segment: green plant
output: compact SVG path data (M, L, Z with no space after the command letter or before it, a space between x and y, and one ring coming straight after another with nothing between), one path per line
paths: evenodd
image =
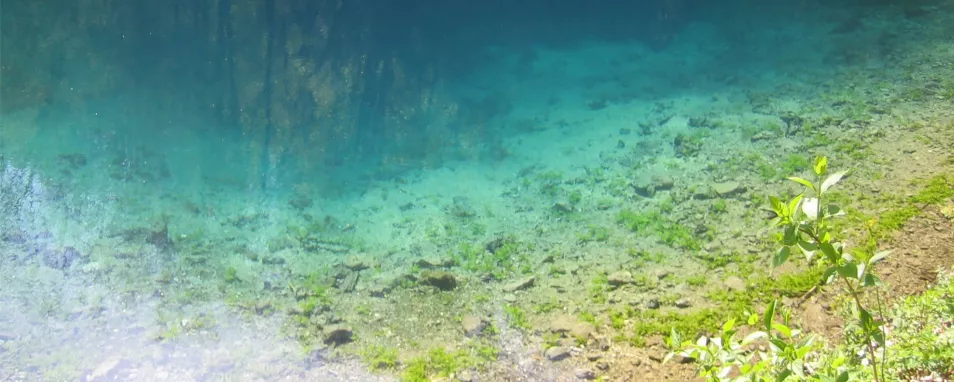
M954 278L949 270L940 276L938 284L919 296L909 296L893 309L891 316L892 341L896 344L891 347L892 355L887 367L888 372L902 380L951 380L954 376L954 331L950 326L954 319Z
M531 326L525 312L521 308L517 306L510 305L506 305L503 309L508 318L510 325L517 329L531 330Z
M383 346L371 345L362 352L361 355L366 364L373 369L387 369L394 368L398 363L398 353L396 348L388 348Z
M889 251L883 251L869 256L864 253L853 255L846 251L844 243L840 242L840 233L832 229L831 219L845 214L839 206L832 204L825 205L827 191L841 180L847 171L838 172L827 176L827 157L818 157L814 162L813 169L816 179L815 183L795 176L788 179L805 186L805 191L786 203L775 197L770 198L772 209L777 216L773 223L783 231L782 245L776 253L772 265L778 267L786 262L794 250L799 250L810 264L816 259L816 255L821 254L821 259L827 267L822 278L829 284L841 279L843 290L853 303L855 319L851 326L859 331L874 381L880 381L883 364L879 362L876 346L882 349L885 345L885 333L882 320L876 318L863 301L864 289L877 285L881 281L873 272L874 266L888 255ZM806 198L806 193L815 196ZM885 358L882 352L881 361Z
M767 307L762 317L760 329L745 337L741 342L736 338L735 319L728 319L718 337L701 336L697 341L681 341L679 328L675 324L671 330L669 344L675 351L667 356L667 360L679 352L684 356L698 359L700 375L710 381L722 381L735 369L741 375L735 380L756 381L781 381L793 376L800 380L841 381L870 379L877 382L884 379L886 356L884 349L886 345L883 319L876 319L863 299L864 291L880 282L873 272L876 264L888 255L887 251L872 254L862 251L852 255L840 240L841 232L833 227L831 220L844 214L839 206L827 202L828 191L842 179L847 172L838 172L828 176L827 157L817 157L812 167L816 180L812 181L796 177L787 178L804 186L806 190L786 203L775 197L770 198L772 210L776 216L772 223L783 232L777 237L781 247L777 250L772 262L774 268L786 263L793 252L800 251L816 273L812 279L831 284L840 280L844 294L851 303L853 319L845 330L855 335L863 349L861 353L866 362L857 363L850 357L837 352L818 353L823 348L816 344L814 336L804 336L789 325L789 313L783 312L781 321L776 321L775 316L780 310L776 299ZM800 291L817 283L803 276L814 274L810 272L784 281L759 281L757 288L766 289L770 285L783 292L788 289ZM738 308L739 304L758 301L744 297L729 300L732 296L710 295L714 299L724 299ZM753 343L762 340L768 342L767 351L750 352L745 350ZM758 322L758 317L750 314L748 322L750 326Z
M805 335L790 326L790 312L779 312L777 301L773 301L760 318L757 314L749 314L747 324L756 329L740 341L737 337L736 319L726 321L717 337L701 336L695 341L682 341L678 332L674 329L667 340L669 346L676 349L663 359L667 362L677 355L694 359L698 363L699 375L707 381L727 381L734 369L739 375L731 380L737 381L782 381L792 377L797 380L829 381L844 382L851 380L863 380L864 373L856 368L845 367L848 357L838 352L830 352L824 355L820 354L823 348L812 335ZM766 350L748 351L759 341L767 342ZM776 321L776 315L781 315L782 321Z

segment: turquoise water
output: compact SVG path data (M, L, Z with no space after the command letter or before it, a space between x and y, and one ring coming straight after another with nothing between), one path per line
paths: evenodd
M952 96L952 2L737 2L717 5L699 1L620 2L480 2L226 2L60 2L4 4L0 131L0 380L389 380L410 377L420 356L432 354L427 376L480 380L576 380L581 368L614 380L629 380L642 367L604 369L575 353L569 360L551 361L542 342L595 349L609 338L633 337L632 321L619 329L607 323L615 307L680 312L716 307L703 292L756 278L753 266L771 256L756 243L769 227L756 215L767 194L792 192L780 183L785 175L805 173L811 156L823 153L866 174L888 171L867 159L901 153L890 145L892 126L942 115ZM435 365L435 350L462 361L444 371ZM625 354L641 341L615 341L608 354Z

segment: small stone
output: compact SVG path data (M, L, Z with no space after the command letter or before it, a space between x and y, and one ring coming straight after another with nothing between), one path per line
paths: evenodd
M512 283L508 284L503 287L503 292L516 292L514 291L525 289L533 285L535 281L535 276L529 276L518 280Z
M726 197L741 193L746 191L746 188L737 182L731 181L726 182L714 183L710 186L715 194L721 197Z
M461 382L470 382L474 381L474 377L472 372L468 369L466 369L456 374L456 379Z
M267 302L258 302L255 306L255 311L257 315L263 315L266 311L267 310L271 309L272 307L270 303L266 301Z
M344 262L345 267L353 271L358 271L369 268L369 266L365 260L357 256L349 256Z
M668 175L662 174L658 174L653 176L652 181L653 181L653 185L657 191L662 190L668 190L674 188L674 181L672 177Z
M557 317L550 325L550 330L555 333L567 333L573 337L587 339L590 335L596 331L596 327L589 323L579 322L575 317L564 314Z
M746 289L746 285L745 281L740 278L736 276L730 276L725 279L724 284L727 289L731 291L743 291Z
M655 276L660 280L664 279L670 275L672 271L660 269L655 272Z
M596 378L597 376L595 372L589 369L585 369L581 368L581 369L576 369L575 374L578 379L587 380L591 380Z
M433 256L428 256L416 260L414 264L423 269L447 267L453 263L452 259L443 257Z
M605 371L609 369L610 365L606 362L600 361L602 362L597 362L596 365L597 369L602 370L600 371Z
M775 138L775 136L772 132L763 131L755 134L751 137L751 141L754 142L771 139Z
M374 285L368 288L368 293L373 297L382 298L386 296L390 292L392 288L390 286L382 285Z
M447 291L455 289L457 285L456 277L452 273L445 271L434 271L429 270L421 272L420 278L419 282L424 285L428 285L436 287L441 290Z
M548 360L553 361L559 361L567 358L571 356L569 349L565 347L560 346L556 346L547 349L544 354Z
M713 192L711 188L707 185L697 185L692 192L692 199L704 200L712 197Z
M656 191L654 184L650 181L644 179L640 179L633 182L631 186L637 194L645 197L650 198L654 196Z
M685 298L681 298L681 299L676 300L674 304L677 308L686 309L684 308L689 308L691 305L691 301Z
M608 276L607 280L610 285L618 286L626 284L630 284L634 282L631 272L625 271L618 271Z
M470 315L464 317L461 322L461 326L463 331L465 335L469 337L473 337L479 335L482 330L486 327L486 322L479 317Z
M661 306L660 305L659 301L655 298L650 298L646 303L647 308L650 309L657 309Z
M323 331L324 338L323 342L326 344L331 344L340 345L346 343L351 342L353 335L352 329L338 325L334 325L325 328Z
M586 357L590 362L596 361L602 358L602 354L596 353L590 353L586 355Z

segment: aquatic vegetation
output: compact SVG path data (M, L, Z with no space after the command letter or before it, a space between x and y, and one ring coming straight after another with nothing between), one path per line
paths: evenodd
M692 157L697 155L701 151L704 139L711 134L706 130L696 130L690 134L678 133L673 140L673 147L677 157Z
M610 232L607 228L593 224L589 224L586 229L586 231L578 234L578 240L582 243L593 242L591 241L599 242L603 242L608 240L610 236Z
M811 162L806 156L799 154L790 154L786 159L781 165L781 170L786 174L797 174L810 168L811 166Z
M395 368L398 364L398 349L375 345L370 345L359 352L364 362L373 369L388 369Z
M508 321L512 327L517 328L515 329L529 330L532 328L530 324L526 314L524 310L518 306L512 305L504 305L504 311L508 317Z
M660 241L673 248L689 250L697 250L701 248L701 244L695 236L694 232L684 225L667 219L657 210L642 212L637 212L625 209L618 212L616 218L617 222L632 231L643 236L647 236L652 235L657 237Z

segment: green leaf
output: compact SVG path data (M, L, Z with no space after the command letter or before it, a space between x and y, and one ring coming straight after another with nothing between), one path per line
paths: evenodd
M743 346L748 344L756 340L763 338L767 338L768 336L767 332L762 331L758 331L750 334L745 337L741 343Z
M791 249L787 246L783 246L778 250L773 258L773 267L778 267L786 263L788 259L791 254Z
M747 320L747 324L750 326L754 325L756 324L758 320L758 316L757 313L754 313L750 314Z
M826 157L820 156L815 158L813 169L816 175L820 176L824 174L827 170L827 166L828 162Z
M838 375L835 381L836 382L848 382L849 380L849 375L848 371L843 371L842 373Z
M832 217L841 216L845 215L845 212L838 206L833 204L829 204L827 207L826 213L826 217Z
M763 325L767 333L771 331L777 304L777 300L773 300L766 308L763 317Z
M795 224L790 224L785 227L783 231L783 237L782 244L786 246L796 245L798 240L797 227Z
M781 202L781 200L774 196L770 196L769 198L771 206L774 212L779 216L784 217L788 217L788 212L785 208L785 204Z
M776 377L776 382L781 382L785 380L792 374L791 370L786 369Z
M770 337L769 342L777 348L780 352L784 352L786 350L790 347L789 343L781 339L776 337L777 338L771 338Z
M740 366L739 365L740 374L742 375L746 375L752 371L753 365L747 363Z
M893 250L888 250L884 251L881 251L877 253L870 259L869 258L868 264L873 264L878 262L882 260L888 256L892 251Z
M876 330L871 334L871 338L882 347L885 345L885 340L884 333L880 330Z
M873 286L875 286L881 283L881 280L876 276L870 273L868 273L864 275L863 283L862 285L866 287Z
M834 276L838 273L836 267L833 266L826 269L823 274L823 279L826 284L830 284L833 280Z
M781 333L787 338L791 338L792 336L792 330L788 326L784 325L781 323L774 323L773 325L773 329L774 329Z
M809 181L805 179L798 177L793 177L788 177L787 179L798 183L812 190L817 192L817 191L814 185Z
M843 176L847 174L847 171L842 171L835 173L830 176L822 183L820 192L825 193L829 188L833 186L840 181Z
M799 205L801 202L803 198L804 194L799 194L790 201L788 207L789 211L793 212L798 210Z
M840 258L841 258L841 254L837 250L831 243L823 243L819 246L822 252L830 263L837 263Z
M844 277L852 279L858 279L858 269L855 263L848 262L844 264L837 267L838 274Z
M868 310L863 308L864 307L859 307L859 316L860 322L862 329L866 331L870 331L871 329L875 328L874 321L873 317Z
M669 352L664 358L662 362L662 364L665 364L669 362L669 361L677 354L673 352Z
M816 243L803 240L798 240L797 245L802 252L806 256L806 261L811 262L819 246Z
M736 320L733 318L724 323L722 330L723 334L729 334L729 333L734 327Z
M669 347L673 349L674 349L680 346L681 342L682 342L681 337L674 327L672 327L670 332L669 341Z

